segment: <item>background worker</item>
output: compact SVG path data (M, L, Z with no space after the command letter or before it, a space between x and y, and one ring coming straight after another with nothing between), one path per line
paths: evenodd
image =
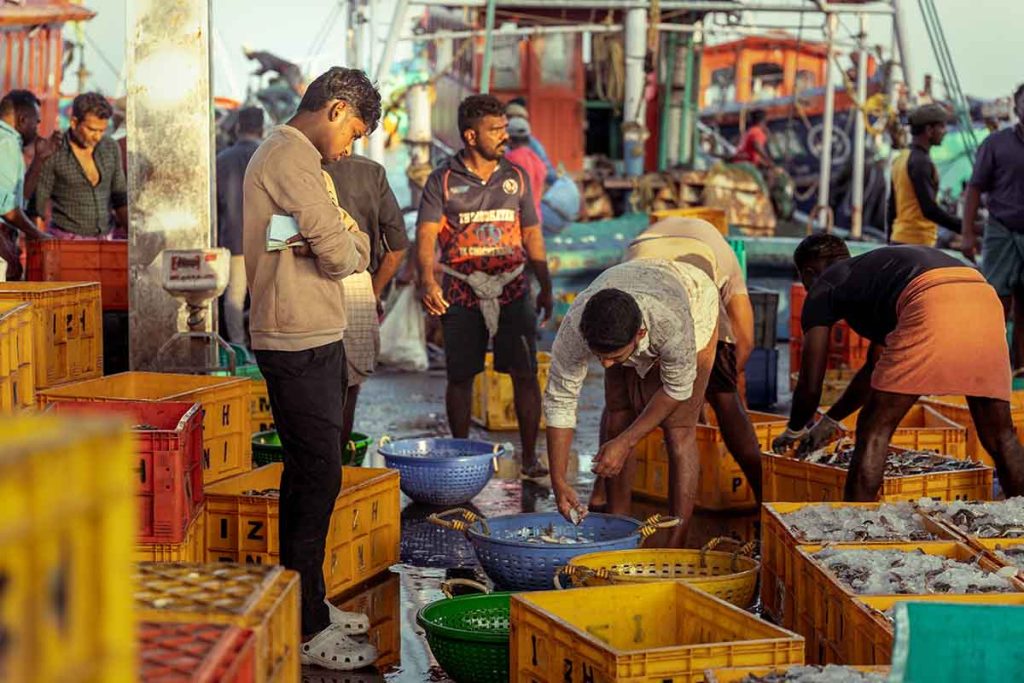
M424 189L418 215L417 254L423 305L429 314L442 316L447 370L446 407L452 436L465 439L469 433L473 378L483 371L488 344L493 338L494 370L511 376L522 447L522 469L525 477L540 477L547 473L536 457L541 405L537 378L536 343L538 310L543 312L545 322L550 317L553 301L542 233L528 181L523 171L503 158L508 139L504 105L492 95L473 95L461 102L457 116L465 148L430 175ZM535 304L530 299L530 286L524 272L528 263L541 285ZM435 247L440 247L440 261L445 277L441 285L434 275Z
M961 227L959 219L945 211L936 201L939 185L938 172L930 156L929 149L942 143L950 116L942 106L937 104L925 104L911 111L907 118L911 128L912 141L910 148L899 153L893 162L891 187L888 208L891 225L889 241L894 244L909 244L936 246L939 225L959 234Z
M252 156L244 180L244 251L251 302L250 334L258 365L265 379L274 420L285 453L280 488L280 564L301 574L301 662L331 669L350 670L368 666L377 658L374 647L350 639L348 634L365 632L369 624L364 616L343 612L327 603L323 570L326 540L335 503L342 487L342 433L347 371L344 342L346 323L342 279L367 267L370 253L369 238L338 205L331 178L320 167L350 153L352 142L373 131L380 117L380 95L364 73L358 70L333 67L309 85L293 118L273 131ZM297 247L268 251L268 224L290 216L301 238Z
M748 162L762 170L770 169L776 165L767 149L768 135L768 130L765 111L760 108L751 112L748 118L749 126L742 136L737 146L733 162Z
M773 442L775 452L784 452L798 443L803 453L819 449L841 433L840 421L863 406L857 420L855 448L846 482L845 501L874 501L882 485L889 444L896 427L921 395L965 395L982 446L993 457L1006 497L1024 494L1024 450L1016 437L1010 411L1011 378L1001 307L995 292L978 271L933 248L917 246L883 247L851 259L846 244L834 235L819 233L805 238L795 251L794 261L807 292L801 322L804 334L800 372L787 431ZM858 371L841 397L811 429L806 428L818 407L826 368L831 326L844 319L853 331L871 341L867 363Z
M508 149L504 158L523 169L528 179L537 217L541 218L541 203L545 188L546 167L543 161L529 146L530 130L528 119L516 117L508 119Z
M984 230L983 271L987 280L995 289L1003 305L1006 318L1017 321L1013 333L1012 357L1014 369L1024 368L1024 84L1014 92L1015 109L1018 120L1014 126L993 133L984 140L978 151L973 173L966 192L963 222L962 253L973 261L977 252L979 229L977 218L982 193L986 195L988 215Z
M347 446L353 430L355 412L361 385L375 370L380 344L379 325L382 293L401 266L409 243L402 212L386 177L386 169L379 163L358 155L350 155L323 166L334 182L340 204L368 236L370 244L370 258L367 272L353 275L344 281L345 304L348 324L344 341L348 368L348 384L342 440Z
M557 177L557 172L547 153L543 143L531 133L528 139L528 146L541 160L545 166L547 171L545 179L547 183L553 183ZM519 97L515 97L506 106L505 115L510 119L517 118L521 118L529 121L530 116L525 98Z
M717 228L706 221L692 218L670 217L654 223L634 240L627 249L626 260L641 258L658 258L684 262L695 257L701 258L710 248L715 262L714 278L720 297L717 345L714 364L704 398L714 411L727 449L740 466L758 501L761 493L761 447L744 406L744 368L754 346L754 316L743 272L734 252ZM591 500L591 510L604 503L603 481L597 480Z
M242 242L243 236L243 184L246 167L262 140L264 129L264 111L258 107L246 107L239 111L236 129L237 138L234 144L220 152L216 158L216 189L218 245L231 251L229 284L224 294L224 306L225 324L229 341L246 346L247 340L244 317L247 288Z
M696 498L699 470L695 430L714 363L720 297L711 276L713 256L709 250L702 261L682 262L643 258L616 265L605 271L575 299L555 338L545 398L545 410L551 477L559 512L572 522L588 512L566 480L570 448L574 437L578 401L591 356L596 356L605 370L606 436L592 466L596 475L607 478L608 513L630 515L631 489L636 462L631 450L658 426L663 430L669 458L669 511L684 522L671 531L669 547L682 547Z

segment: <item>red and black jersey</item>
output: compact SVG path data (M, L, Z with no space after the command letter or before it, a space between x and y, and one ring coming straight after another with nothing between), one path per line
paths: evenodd
M432 173L425 185L419 209L418 223L440 223L441 228L438 239L442 263L457 271L468 274L478 270L492 274L508 272L525 263L527 257L522 240L522 227L538 225L539 221L526 174L517 166L502 159L486 183L466 167L460 152ZM469 285L455 278L446 276L443 283L444 295L450 304L471 307L478 306L477 299ZM528 288L526 277L522 275L505 286L499 301L503 305L523 296Z

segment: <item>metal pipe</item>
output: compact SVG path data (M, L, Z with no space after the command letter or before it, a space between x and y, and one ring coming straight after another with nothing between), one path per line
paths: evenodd
M694 48L696 43L694 36L690 35L687 39L686 48L685 82L683 92L679 139L679 163L686 166L690 161L692 149L692 137L689 133L691 126L691 103L695 66Z
M676 47L677 35L670 33L666 38L667 47L666 66L664 85L662 89L662 105L659 125L658 164L659 171L664 171L668 166L669 134L672 102L674 89L673 85L675 73Z
M896 42L899 48L900 62L910 104L916 103L917 97L914 81L908 39L906 33L906 17L904 7L900 0L892 0L893 10L892 19Z
M855 239L860 239L862 234L865 163L865 113L856 109L850 110L855 117L854 138L854 150L851 207L851 227L850 238ZM857 69L857 104L861 105L865 102L867 95L867 21L866 15L860 15L858 40L859 46Z
M504 28L498 30L493 34L497 37L525 36L554 34L601 33L617 33L623 31L623 26L619 24L608 25L604 24L587 24L583 25L545 26ZM403 36L402 40L413 42L426 42L444 39L462 39L486 36L486 30L452 30L418 34L408 34Z
M350 39L351 14L352 8L350 0L338 0L341 6L340 15L340 31L342 38L339 57L341 65L345 67L349 67L351 62Z
M490 91L491 74L493 55L493 36L496 6L497 0L488 0L486 7L485 24L485 36L484 49L482 63L482 71L480 81L480 92L487 95Z
M623 116L624 161L627 176L639 176L643 174L644 166L644 144L646 136L646 111L644 94L646 77L644 66L647 44L647 12L642 8L632 8L626 13L625 26L625 90Z
M704 2L697 0L661 0L660 7L664 11L736 12L741 11L767 12L788 14L797 13L823 13L820 8L808 5L800 6L781 4L763 4L747 2L710 1ZM606 9L625 10L639 8L648 9L651 3L646 0L499 0L498 6L517 9L528 8L553 9ZM845 6L827 5L824 12L828 14L850 14L887 15L893 14L893 9L885 4L874 6ZM472 7L485 7L488 0L415 0L414 4L424 6Z
M832 137L834 118L834 112L835 86L833 72L835 57L835 47L833 39L835 35L838 17L834 14L830 14L827 19L826 26L828 45L828 52L825 75L826 85L821 146L818 200L817 211L826 211L830 204L829 198L831 174L832 152Z

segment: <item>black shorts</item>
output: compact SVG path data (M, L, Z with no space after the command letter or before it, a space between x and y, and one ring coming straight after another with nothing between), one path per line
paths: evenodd
M493 340L494 368L497 372L523 377L535 376L537 369L536 355L537 315L530 296L526 295L501 307L498 329ZM441 318L444 335L448 380L455 382L463 382L471 379L484 370L486 352L488 348L488 334L483 315L479 308L467 308L453 304Z
M706 395L729 393L738 393L738 371L735 344L718 340L717 344L715 361L711 373L707 388Z

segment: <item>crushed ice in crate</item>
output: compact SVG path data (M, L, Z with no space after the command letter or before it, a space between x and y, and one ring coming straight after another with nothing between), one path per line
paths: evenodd
M1024 497L1018 496L1002 501L957 501L946 503L931 503L930 510L944 521L957 527L962 531L971 535L984 538L1024 538Z
M890 450L886 459L885 477L899 477L941 472L946 472L977 469L979 464L972 461L958 460L929 451L894 451ZM834 448L830 446L810 453L805 459L809 462L845 469L849 468L853 453L853 446Z
M830 664L823 667L806 665L793 666L783 672L760 675L749 675L742 679L741 683L886 683L889 675L875 672L865 672L849 667Z
M997 546L995 552L998 557L1009 564L1019 569L1024 570L1024 546L1019 546L1004 548Z
M922 518L909 503L887 504L870 509L851 506L809 505L781 516L784 522L800 542L822 543L889 540L896 541L913 541L934 539L933 535L924 527Z
M557 528L552 524L545 527L523 527L510 533L510 540L524 541L531 544L542 544L569 545L595 542L596 538L591 534L587 534L577 528Z
M812 555L818 560L842 582L851 588L855 593L869 595L892 594L953 594L1003 592L1013 591L1013 587L1006 578L984 571L975 565L935 555L929 555L920 550L909 551L895 550L867 550L826 548Z

